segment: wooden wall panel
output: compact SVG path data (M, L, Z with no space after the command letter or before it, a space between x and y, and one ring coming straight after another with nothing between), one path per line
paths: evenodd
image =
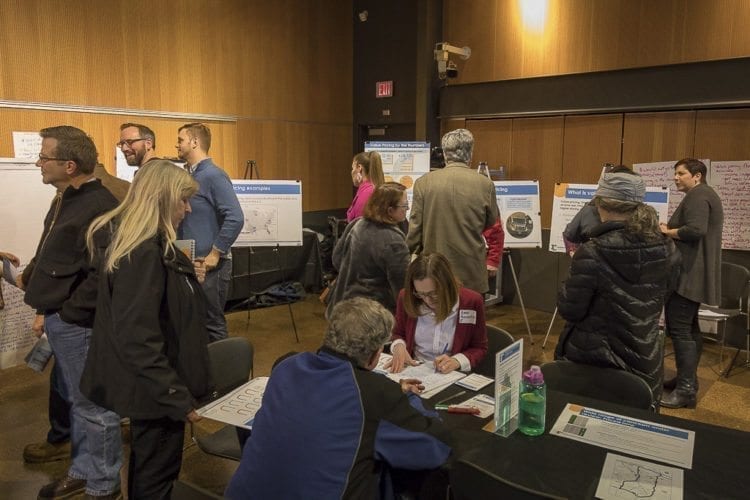
M509 179L518 180L529 180L538 179L540 183L540 200L542 215L542 228L549 228L551 224L551 218L552 200L555 182L562 182L563 135L564 117L548 117L543 118L513 119L512 154L510 165L507 174Z
M618 114L610 115L580 116L565 116L562 175L561 181L575 183L598 183L603 163L612 163L616 164L620 163L622 128L622 115Z
M738 109L736 110L721 110L701 111L697 112L695 131L695 144L693 156L697 158L708 158L712 160L743 160L750 159L750 109Z
M622 154L622 163L631 166L636 163L677 160L686 157L692 156L694 143L696 113L692 111L680 112L636 113L625 114L624 118Z
M512 130L512 120L508 119L499 119L497 120L471 120L467 121L466 126L472 133L475 139L474 144L473 165L477 166L480 161L487 161L491 169L496 169L499 165L510 166L511 162Z
M41 111L0 108L0 157L14 157L12 131L24 131L29 132L38 131L43 128L60 125L70 125L80 128L92 137L99 153L99 160L111 174L115 172L115 143L119 141L119 127L124 122L137 122L149 126L155 132L157 146L156 151L159 156L172 157L176 156L175 146L178 128L187 122L183 120L90 113L51 111ZM236 125L231 122L207 122L212 134L212 146L209 153L216 163L220 166L233 178L238 174Z
M532 30L522 22L520 2L515 0L488 0L482 1L444 0L444 39L455 45L469 45L473 52L454 83L466 83L606 70L750 56L750 4L747 0L548 0L546 21L542 30Z

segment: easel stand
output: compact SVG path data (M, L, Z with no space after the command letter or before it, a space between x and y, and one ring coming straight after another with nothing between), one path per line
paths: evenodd
M553 313L553 314L546 333L542 346L542 349L546 348L545 347L556 317L558 310L556 306Z
M280 245L277 243L273 250L275 254L276 265L281 277L281 283L285 283L286 279L285 278L284 268L281 261L280 252ZM299 342L298 332L297 330L291 302L287 302L288 309L293 328L295 339L298 344ZM250 320L250 300L253 294L252 290L250 290L248 296L247 302L248 304L246 324L246 329L249 328ZM251 267L251 255L254 253L252 247L248 247L248 279L250 280L252 276Z
M513 278L516 291L517 292L522 311L526 326L528 335L529 337L530 345L534 345L534 342L529 323L524 302L522 294L514 267L511 255L509 251L507 253L508 261L510 265L511 273Z

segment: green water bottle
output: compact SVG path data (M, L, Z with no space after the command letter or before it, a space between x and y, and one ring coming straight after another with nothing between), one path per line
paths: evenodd
M522 379L520 383L519 398L519 430L524 434L531 436L537 436L543 434L545 430L546 398L546 389L542 372L538 365L533 365L530 369L523 373Z

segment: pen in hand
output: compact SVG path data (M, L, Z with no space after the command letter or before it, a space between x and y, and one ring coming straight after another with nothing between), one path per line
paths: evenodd
M436 357L434 362L435 364L435 373L439 373L439 362L438 360L448 352L448 347L449 347L448 343L446 343L441 353L438 357Z

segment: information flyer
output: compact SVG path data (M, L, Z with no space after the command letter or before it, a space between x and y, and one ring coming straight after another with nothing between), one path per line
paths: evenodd
M542 248L542 238L539 193L539 181L494 181L496 197L505 235L505 248Z

